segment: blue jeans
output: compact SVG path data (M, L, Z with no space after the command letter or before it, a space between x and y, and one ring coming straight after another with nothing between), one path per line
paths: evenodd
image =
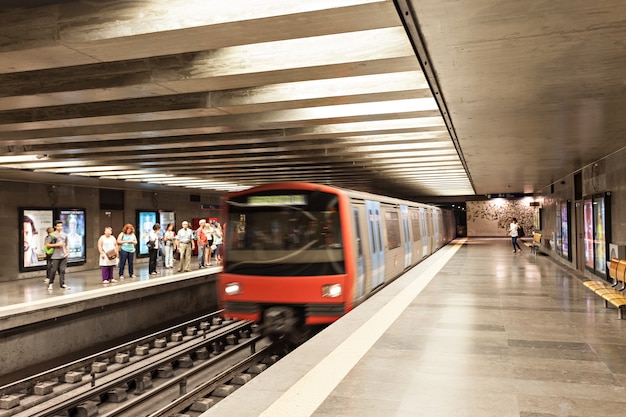
M204 266L204 262L206 247L206 245L200 244L198 244L198 267L200 268Z
M123 276L123 272L125 267L126 262L128 259L128 266L129 276L135 275L134 274L134 252L128 252L124 250L120 250L119 271L119 277Z
M518 247L521 252L521 248L517 242L518 237L517 236L513 236L515 237L512 237L512 244L514 251L518 249Z

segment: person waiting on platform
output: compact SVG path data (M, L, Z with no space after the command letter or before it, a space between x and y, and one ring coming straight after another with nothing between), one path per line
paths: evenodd
M114 278L114 268L118 261L119 253L119 249L116 238L112 234L112 227L108 226L104 228L104 234L100 236L97 245L100 256L99 261L99 265L101 266L102 274L102 283L105 284L114 283L118 281Z
M176 235L174 231L174 223L169 223L163 236L163 251L165 259L165 268L169 269L173 268L173 257L174 241Z
M223 235L223 231L220 223L216 222L215 224L215 228L213 245L215 248L214 252L215 254L216 265L220 265L222 260Z
M149 274L154 275L158 274L157 270L156 270L158 254L160 250L161 245L160 236L160 230L161 228L159 222L153 225L151 232L149 232L147 244L149 251Z
M190 270L191 254L194 248L193 231L189 227L188 221L182 221L182 228L178 232L175 239L176 248L180 254L180 263L179 267L178 272L189 272Z
M206 251L211 249L207 246L208 244L208 238L205 232L206 219L199 219L199 226L196 231L195 235L197 243L198 255L198 269L204 268L204 267L209 265L205 262L206 254L205 256Z
M128 261L128 270L130 278L136 278L134 271L134 256L137 243L134 226L130 224L126 224L123 228L121 233L118 235L117 242L120 247L119 274L119 279L124 279L124 270L126 262Z
M48 243L52 244L56 243L56 238L54 234L54 227L48 227L46 231L47 231L47 235L44 242L44 246L46 257L45 255L46 261L46 277L44 282L47 286L50 282L50 278L52 270L52 261L51 257L54 252L55 248L53 247L48 247Z
M62 232L63 226L63 222L57 220L54 225L54 234L56 239L55 243L45 243L46 249L54 247L54 251L51 256L52 264L49 280L48 290L52 290L55 277L57 272L59 273L60 288L65 289L70 289L65 283L65 273L69 252L69 246L66 234Z

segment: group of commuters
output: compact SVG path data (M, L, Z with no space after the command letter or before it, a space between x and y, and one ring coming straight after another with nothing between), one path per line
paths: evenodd
M103 235L99 238L97 246L100 255L99 260L99 264L102 270L102 280L103 284L113 283L117 282L114 276L114 267L119 264L119 279L124 279L124 270L128 262L128 276L131 278L136 278L134 271L134 259L136 248L138 241L135 232L134 226L130 224L126 224L122 229L117 238L113 236L113 229L109 226L105 227Z
M210 265L211 257L214 252L216 261L221 263L221 249L223 238L221 225L215 221L207 222L203 219L199 223L198 229L191 231L188 221L183 221L181 229L176 233L172 223L168 224L166 230L162 233L160 224L154 224L146 242L149 252L149 275L157 275L157 260L160 252L163 256L164 267L169 269L174 268L175 253L180 255L180 261L178 272L190 271L191 254L197 243L198 251L198 264L200 269ZM103 284L118 282L114 277L114 267L119 264L119 279L124 279L124 269L128 262L128 277L135 278L134 269L134 254L138 243L134 227L130 224L126 224L116 239L111 227L105 227L103 235L99 238L97 246L100 256L99 264L102 270L102 280Z

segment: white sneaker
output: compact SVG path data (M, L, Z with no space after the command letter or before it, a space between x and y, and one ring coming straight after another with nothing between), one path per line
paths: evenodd
M53 290L53 284L49 284L48 286L48 290Z
M107 284L110 282L107 280L103 280L102 282L103 284Z
M69 290L70 288L70 287L66 285L63 285L59 288Z
M117 280L113 278L111 281L111 283L116 283L117 281Z

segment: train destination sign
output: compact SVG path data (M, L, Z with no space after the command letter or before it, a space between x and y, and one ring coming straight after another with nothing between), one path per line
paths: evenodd
M291 194L289 195L269 195L265 196L261 195L254 195L248 197L248 204L252 206L273 206L296 205L307 205L307 199L305 195Z

